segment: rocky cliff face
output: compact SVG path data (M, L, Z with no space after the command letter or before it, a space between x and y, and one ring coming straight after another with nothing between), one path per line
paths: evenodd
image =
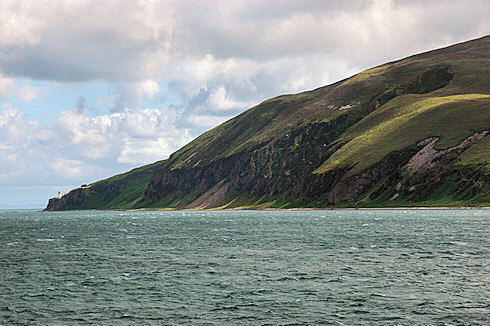
M60 198L50 198L46 210L53 211L64 210L69 209L72 207L83 207L86 202L87 202L88 198L85 194L83 190L79 188L71 191L70 193Z
M329 155L332 149L332 141L348 126L346 117L342 116L334 120L324 123L312 124L299 128L276 141L259 149L235 154L202 167L198 166L185 169L170 169L166 167L155 170L144 197L145 202L157 204L163 198L167 198L166 204L181 208L193 208L198 207L207 208L225 205L242 194L246 194L246 198L240 203L250 204L260 199L273 200L281 196L293 200L299 200L302 196L317 197L327 189L336 180L342 177L344 171L337 171L333 174L313 175L312 173ZM220 189L212 189L217 186L221 188L226 187L226 191L222 191L219 197L214 196L212 202L203 199ZM182 201L183 196L187 198Z

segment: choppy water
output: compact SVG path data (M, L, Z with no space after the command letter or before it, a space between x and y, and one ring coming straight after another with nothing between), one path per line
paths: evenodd
M490 210L392 211L327 211L113 212L78 212L44 213L30 211L0 212L0 325L30 324L63 325L69 324L166 325L362 325L490 325L489 250Z

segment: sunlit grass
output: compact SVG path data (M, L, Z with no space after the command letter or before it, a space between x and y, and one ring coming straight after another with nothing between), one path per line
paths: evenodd
M477 106L478 114L473 115L474 121L469 121L469 125L464 128L464 136L469 136L467 128L481 124L482 113L488 112L490 94L465 94L440 97L424 97L414 102L410 101L406 104L400 103L404 99L399 99L393 103L387 103L385 110L391 110L394 115L384 115L385 120L379 122L355 137L337 151L313 173L322 173L337 168L356 164L351 171L351 175L377 162L390 152L406 147L423 138L433 136L441 137L441 142L448 144L455 140L455 135L451 135L451 130L459 139L462 133L457 130L462 121L469 117L462 116L460 111L464 111L465 106ZM434 110L438 112L430 117L432 121L422 121L417 125L407 125L421 115ZM413 99L413 96L405 96L405 100ZM450 109L450 115L446 116L446 109ZM402 129L410 129L411 133L407 133ZM448 135L450 139L444 139L444 135ZM366 117L366 121L374 122Z
M380 66L369 69L355 75L351 78L350 78L343 83L344 87L346 85L353 84L353 83L365 81L376 76L382 75L390 66L389 64L385 64Z

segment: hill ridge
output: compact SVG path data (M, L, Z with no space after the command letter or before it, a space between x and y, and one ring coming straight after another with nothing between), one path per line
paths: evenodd
M46 210L80 209L197 208L281 208L304 207L383 207L406 206L490 206L488 133L490 126L490 87L488 83L490 68L490 35L477 39L415 55L374 67L332 84L301 93L278 96L265 101L203 134L174 153L169 158L93 184L87 189L78 188L59 199L50 199ZM420 142L437 137L433 150L455 149L442 156L429 168L414 173L402 168L426 146ZM475 134L483 135L463 148L456 147Z

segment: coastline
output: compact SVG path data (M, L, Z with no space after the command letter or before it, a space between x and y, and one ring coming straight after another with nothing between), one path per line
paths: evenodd
M260 208L257 209L253 208L223 209L204 208L188 209L153 208L127 209L107 209L110 211L124 211L128 212L147 211L216 211L323 211L346 210L490 210L490 206L485 206L481 207L473 206L466 207L466 206L457 207L453 206L445 207L438 207L423 206L419 207L389 207L373 208L369 207L359 208Z

